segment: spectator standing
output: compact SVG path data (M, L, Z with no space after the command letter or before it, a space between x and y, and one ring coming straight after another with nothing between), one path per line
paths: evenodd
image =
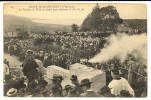
M128 81L130 85L133 85L133 74L135 73L133 73L135 65L134 67L134 61L130 60L129 62L128 75Z
M33 57L33 51L31 50L27 50L25 59L22 65L23 69L24 70L22 70L24 74L27 78L29 82L29 83L33 81L34 80L39 78L39 73L37 69L39 67L37 63L35 61Z

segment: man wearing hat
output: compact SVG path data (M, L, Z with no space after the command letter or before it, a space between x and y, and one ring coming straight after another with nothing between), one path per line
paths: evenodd
M119 72L120 71L115 69L111 71L111 74L113 79L109 84L108 86L111 90L111 94L116 95L114 96L119 96L121 91L124 90L128 91L130 94L134 96L134 91L131 87L127 80L125 78L121 77L120 78Z
M106 86L108 86L108 84L112 81L111 70L108 65L107 67L106 65L106 71L105 69L106 77Z
M25 79L23 78L16 79L18 78L14 79L16 80L10 79L5 81L4 84L4 95L8 95L6 94L9 93L9 90L12 91L15 89L19 90L25 88L26 88L26 86L24 82ZM11 91L10 93L12 93ZM12 90L12 88L13 88L13 89Z
M34 52L31 50L27 50L25 54L27 55L25 56L29 55L27 56L32 55L33 55Z
M91 87L91 83L93 83L88 80L90 79L83 79L81 82L80 86L81 86L83 93L79 96L84 97L98 97L98 94L94 92L94 91L90 89Z
M33 52L32 50L27 50L25 59L22 65L23 69L24 70L22 70L24 74L27 78L29 82L29 83L33 81L33 80L37 80L39 77L39 73L37 69L39 67L35 60L34 61Z
M62 95L62 88L61 83L63 79L62 76L54 74L53 77L52 81L53 85L52 83L52 88L51 93L52 91L51 96L54 97L62 97L63 93Z
M10 78L10 70L7 64L4 64L4 76L5 80L11 79Z
M14 53L14 46L13 45L9 45L8 48L8 50L11 57Z
M76 90L76 95L79 96L82 92L78 79L76 75L72 75L70 81L71 79L71 81L74 86L75 92Z

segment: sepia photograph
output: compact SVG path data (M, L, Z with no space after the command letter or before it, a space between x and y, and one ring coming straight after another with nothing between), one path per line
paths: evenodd
M146 98L148 95L147 91L148 89L148 83L147 46L147 5L142 3L137 4L133 3L4 3L3 6L3 75L3 96L6 97L94 97L101 98L103 97L108 98L112 97L127 98Z

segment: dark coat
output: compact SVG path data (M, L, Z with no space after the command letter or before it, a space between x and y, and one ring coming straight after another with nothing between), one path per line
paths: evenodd
M62 91L62 86L57 84L56 84L52 86L52 96L55 97L62 97L63 96Z
M106 71L106 86L108 86L108 85L112 80L113 79L111 75L111 71Z
M25 59L25 61L23 63L23 72L25 76L27 76L28 79L33 79L38 77L38 71L39 70L35 69L39 67L37 63L36 63L34 59L27 59L29 58Z

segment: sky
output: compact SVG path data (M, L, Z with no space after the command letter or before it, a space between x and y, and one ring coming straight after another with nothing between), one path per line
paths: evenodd
M61 3L39 3L8 3L4 4L4 10L3 8L4 14L5 15L13 15L25 17L29 18L36 22L44 23L55 24L69 25L76 24L81 25L83 21L87 16L87 15L91 13L93 9L96 5L95 3L88 4L84 3L67 3L69 4ZM147 15L147 9L145 4L115 4L99 3L100 8L103 7L105 7L110 5L115 6L119 14L122 19L146 19Z

